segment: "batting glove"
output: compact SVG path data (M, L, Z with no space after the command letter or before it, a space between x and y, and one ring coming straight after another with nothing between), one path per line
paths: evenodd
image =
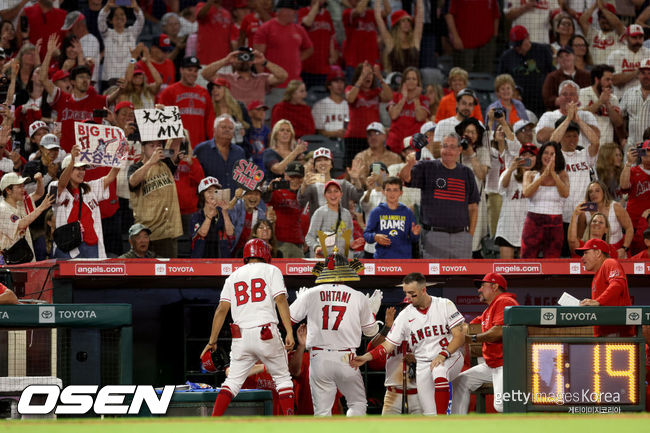
M378 289L377 288L369 298L370 306L372 313L376 315L381 305L381 304L383 297L383 293Z
M296 294L297 298L298 298L304 294L305 294L308 289L307 287L301 287L297 292Z

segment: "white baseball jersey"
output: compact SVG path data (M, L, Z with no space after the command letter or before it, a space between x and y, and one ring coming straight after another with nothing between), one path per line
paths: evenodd
M587 38L589 45L589 49L594 65L599 64L607 64L609 56L615 51L620 49L621 50L626 48L625 44L621 43L620 38L615 31L605 32L592 26L588 31Z
M349 107L347 102L345 99L339 103L334 102L329 96L315 103L312 109L312 113L314 120L316 129L328 131L333 131L345 129L345 123L349 118Z
M520 25L525 26L529 33L531 42L543 44L549 44L550 16L550 11L559 8L558 4L558 0L538 0L535 4L534 8L522 14L512 22L512 26ZM530 0L506 0L504 3L504 13L508 13L511 9L518 8L526 4Z
M613 142L614 138L614 127L609 117L609 111L607 107L602 104L597 114L595 114L600 132L600 144ZM592 105L598 102L599 97L595 92L592 86L590 86L580 89L579 94L580 108L585 110ZM618 99L615 94L610 94L610 105L612 109L620 112Z
M376 324L374 316L371 311L368 298L361 293L343 284L322 284L311 289L297 299L290 307L291 320L297 323L308 317L306 345L308 349L315 347L335 350L359 348L362 329L374 328Z
M616 73L629 72L638 70L641 63L645 58L650 57L650 48L642 47L635 53L626 46L622 49L613 51L608 58L607 63L613 66ZM639 84L638 78L628 82L622 87L613 87L617 97L621 98L625 91Z
M257 262L247 264L237 270L226 279L219 299L230 303L233 322L241 328L249 328L258 327L270 323L277 324L278 320L274 300L279 295L287 294L282 275L278 268L269 264Z
M386 339L394 345L399 345L401 341L405 340L409 342L418 363L429 363L440 353L441 349L447 346L452 338L451 329L456 326L463 323L464 319L451 300L432 296L429 308L425 311L419 310L412 305L408 305L397 317ZM452 357L461 355L457 352L451 355Z
M587 148L570 152L562 151L566 164L566 172L568 176L570 188L569 195L564 202L563 209L563 221L569 224L573 212L576 206L584 200L586 190L591 180L590 170L595 167L597 156L591 156Z

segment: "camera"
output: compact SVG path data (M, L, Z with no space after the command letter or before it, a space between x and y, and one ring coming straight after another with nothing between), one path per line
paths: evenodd
M249 47L240 47L238 50L240 51L238 55L237 56L238 60L242 61L243 62L252 62L254 59L253 49Z
M272 189L275 190L286 189L290 189L290 182L287 180L279 180L281 181L277 181L272 184Z
M187 142L185 141L183 141L180 145L179 149L179 153L183 153L188 154L189 150L189 146Z
M459 143L463 150L467 150L470 144L469 140L465 137L463 137L462 139L461 137L460 143Z
M501 108L494 108L493 111L495 120L496 119L498 119L504 117L505 113L505 111Z
M645 157L647 154L647 148L637 147L637 156L640 158Z

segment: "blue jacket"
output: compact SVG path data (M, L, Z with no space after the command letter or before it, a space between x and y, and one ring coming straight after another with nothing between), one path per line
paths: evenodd
M232 223L234 227L234 240L232 244L232 248L236 247L243 230L245 221L246 213L244 203L242 199L240 199L231 210L228 211ZM266 220L266 205L263 200L261 200L256 209L258 211L257 220ZM233 254L236 251L232 251Z
M223 189L230 188L231 198L234 197L235 190L238 186L234 181L232 175L237 162L242 159L246 159L245 151L240 146L233 144L230 145L230 149L227 161L225 161L218 150L214 139L212 139L201 143L194 148L193 154L200 162L206 177L211 176L217 178Z
M391 210L386 203L382 202L370 212L364 235L366 242L375 243L374 234L383 234L389 237L392 245L384 246L377 243L374 258L379 259L408 259L412 258L412 243L419 241L419 235L414 235L411 230L412 223L416 222L413 212L407 207L400 203L396 210Z

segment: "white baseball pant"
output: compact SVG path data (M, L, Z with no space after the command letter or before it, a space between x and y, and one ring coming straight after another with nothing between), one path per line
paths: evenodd
M382 415L402 414L402 394L397 392L392 391L387 388L384 399L384 403L382 411ZM420 402L417 394L407 394L409 414L422 414L422 410L420 406Z
M503 402L501 398L503 394L503 367L492 368L483 362L461 373L452 383L452 387L453 391L451 413L454 414L467 414L470 400L470 393L478 388L485 383L492 382L494 390L494 406L497 412L503 412Z
M348 407L347 416L361 416L366 415L367 403L364 384L360 371L351 367L349 363L349 358L353 353L352 351L320 350L311 349L310 354L310 363L309 374L310 386L315 416L330 416L335 397L338 389L345 397Z
M434 378L446 378L449 383L459 375L462 369L464 359L462 354L456 352L448 359L438 366L431 370L431 361L423 362L418 361L416 369L416 378L419 400L423 415L436 415L435 388Z

